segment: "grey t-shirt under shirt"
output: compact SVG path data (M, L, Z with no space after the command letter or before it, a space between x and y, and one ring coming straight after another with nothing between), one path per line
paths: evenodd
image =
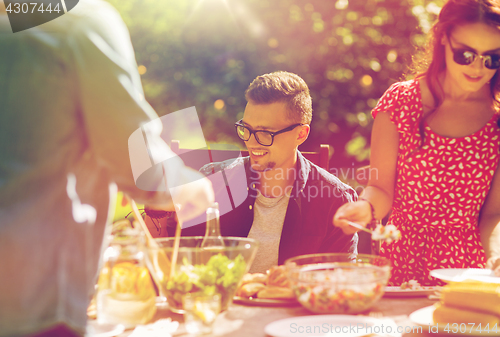
M254 207L254 219L248 237L255 239L260 243L255 259L250 269L250 273L265 273L269 268L278 264L278 254L281 234L290 196L286 194L278 198L267 198L259 192L258 193Z

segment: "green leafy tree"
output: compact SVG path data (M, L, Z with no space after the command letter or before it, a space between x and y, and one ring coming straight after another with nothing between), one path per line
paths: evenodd
M442 5L441 0L184 0L108 0L119 10L130 30L147 99L160 115L196 105L205 136L209 142L243 145L234 132L234 122L242 117L245 105L244 90L257 75L279 70L294 72L304 78L309 85L313 99L313 112L312 133L301 149L316 150L322 142L333 146L335 159L333 167L347 167L366 164L369 157L369 138L372 122L370 112L383 92L394 82L402 79L412 56L425 42L425 35Z

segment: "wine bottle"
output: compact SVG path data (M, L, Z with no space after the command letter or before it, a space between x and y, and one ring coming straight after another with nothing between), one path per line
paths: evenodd
M219 221L220 215L217 201L207 209L206 214L206 233L201 245L202 248L211 248L213 249L222 248L225 246L224 241L220 233L220 223Z

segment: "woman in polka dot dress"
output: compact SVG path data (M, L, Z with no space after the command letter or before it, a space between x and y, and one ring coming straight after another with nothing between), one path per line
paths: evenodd
M499 171L500 145L499 109L500 93L500 3L496 0L449 0L443 8L430 34L428 57L420 62L421 69L412 80L394 84L388 89L372 112L375 121L372 132L370 172L369 183L357 202L344 205L334 217L334 224L348 233L356 231L344 220L349 220L366 226L373 218L380 219L392 210L388 223L395 224L402 234L402 239L392 243L382 243L380 254L391 259L392 267L391 286L414 279L423 285L435 285L441 283L429 275L430 270L444 268L500 268L500 175Z

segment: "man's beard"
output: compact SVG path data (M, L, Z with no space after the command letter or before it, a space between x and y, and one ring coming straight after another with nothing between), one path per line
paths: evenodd
M269 161L271 162L267 162L265 165L259 164L251 163L251 167L254 171L259 172L263 172L271 170L276 166L276 162Z

